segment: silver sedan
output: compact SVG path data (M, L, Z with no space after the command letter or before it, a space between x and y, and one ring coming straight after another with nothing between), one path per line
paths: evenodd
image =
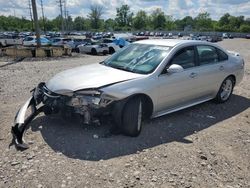
M24 149L29 147L23 140L23 135L28 124L38 113L42 112L46 115L60 113L65 117L69 117L73 114L77 114L81 116L84 123L88 124L96 121L98 117L105 115L111 115L115 121L115 125L123 134L131 136L138 136L141 131L144 119L157 117L189 107L213 99L219 103L226 102L230 97L233 91L234 86L238 84L243 79L244 65L244 61L238 53L226 51L214 44L207 42L199 41L177 40L146 40L133 43L108 58L103 62L75 68L63 72L56 75L46 83L40 83L33 91L33 95L21 108L17 113L12 131L17 147ZM31 113L29 117L25 119L29 106L31 109Z

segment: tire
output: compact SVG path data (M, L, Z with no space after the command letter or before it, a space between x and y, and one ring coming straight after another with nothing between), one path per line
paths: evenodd
M75 49L76 53L80 53L80 52L79 48L77 48Z
M113 47L109 47L109 54L111 54L115 53L115 51Z
M92 56L93 55L97 55L97 53L96 49L92 48L91 51Z
M138 98L133 98L128 101L125 105L123 110L122 121L121 129L123 134L133 137L135 137L139 135L141 131L142 127L142 115L143 117L142 108L142 101L140 97L136 97Z
M103 53L103 55L107 55L108 53L108 51L104 50Z
M234 84L234 80L231 76L229 77L228 77L223 81L217 94L215 98L215 102L219 103L223 103L227 101L231 97L233 90L234 86L235 82Z

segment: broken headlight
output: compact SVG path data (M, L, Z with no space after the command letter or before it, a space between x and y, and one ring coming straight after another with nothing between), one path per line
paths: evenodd
M105 107L111 103L115 100L116 100L116 98L110 95L106 94L101 91L97 90L83 90L75 92L75 94L72 98L69 103L70 106L79 106L94 105L98 106Z
M84 106L92 104L97 105L99 105L101 92L97 90L82 90L75 92L73 97L72 98L69 103L70 106Z

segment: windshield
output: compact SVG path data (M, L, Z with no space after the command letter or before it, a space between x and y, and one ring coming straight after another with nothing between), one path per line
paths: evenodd
M115 68L131 72L142 74L148 74L154 71L156 68L167 55L171 48L167 46L162 46L143 44L130 44L122 50L116 53L112 56L104 61L102 64Z

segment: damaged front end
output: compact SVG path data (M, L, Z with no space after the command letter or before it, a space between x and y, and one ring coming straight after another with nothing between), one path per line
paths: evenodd
M44 112L45 115L56 114L60 112L64 116L74 113L79 114L83 119L83 124L89 124L93 121L95 117L101 114L108 114L111 110L111 105L116 99L108 95L104 95L101 91L93 89L87 90L82 90L70 93L64 95L55 93L49 90L46 86L44 82L41 82L36 88L32 90L32 97L29 98L24 105L20 108L15 117L14 125L11 130L13 137L13 141L17 149L24 150L30 147L25 143L24 136L29 124L39 113ZM28 110L30 108L30 115L27 116ZM65 114L66 111L69 114Z

